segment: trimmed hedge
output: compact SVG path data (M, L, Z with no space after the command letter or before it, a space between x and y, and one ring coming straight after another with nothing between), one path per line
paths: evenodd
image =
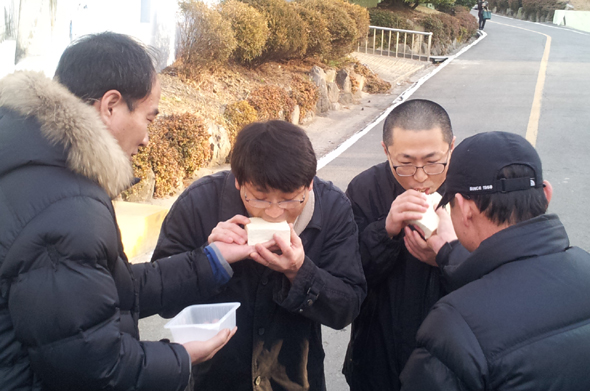
M179 3L181 14L181 21L179 22L180 34L178 45L178 56L186 66L198 66L218 64L226 62L236 47L237 43L232 30L230 21L224 20L217 10L209 8L207 5L200 1L190 0L184 0Z
M395 13L390 11L377 8L372 8L368 10L370 17L370 21L371 25L383 27L400 29L411 30L415 29L413 23L409 20Z
M242 0L246 3L257 9L266 19L270 31L270 35L267 41L266 46L261 57L264 60L274 60L303 57L306 52L308 44L308 37L306 24L292 6L284 0Z
M235 50L232 55L238 62L247 64L262 54L270 32L266 20L264 16L254 8L246 4L236 0L228 0L220 4L219 11L224 19L229 21L235 37L237 37L237 45Z
M316 10L305 7L299 3L291 3L294 8L302 19L306 24L306 31L308 35L308 45L306 53L308 57L316 56L321 59L329 55L331 48L330 44L331 36L328 27L328 23L321 13Z
M330 39L331 49L329 55L330 59L338 59L353 51L358 39L360 36L359 31L354 20L350 16L342 4L343 0L303 0L301 4L306 8L315 10L319 12L325 20L329 21L328 26L328 30L330 34Z

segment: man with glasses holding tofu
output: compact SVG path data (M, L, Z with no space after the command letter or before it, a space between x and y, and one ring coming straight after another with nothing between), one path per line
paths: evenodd
M317 163L311 142L302 129L285 121L269 121L246 126L237 136L231 159L231 170L204 177L192 184L177 200L164 222L153 260L168 257L192 257L194 252L205 251L210 262L198 264L200 279L216 281L221 287L203 303L241 302L237 312L237 333L211 363L194 367L195 390L325 390L321 324L337 329L345 328L357 316L366 293L366 285L359 255L357 229L349 201L339 189L315 176ZM249 244L248 227L257 218L271 223L288 222L288 238L276 234L263 243ZM179 303L177 311L195 302ZM168 312L163 316L173 316L176 312Z
M409 100L394 108L385 121L382 144L387 160L366 170L353 179L347 189L359 231L360 252L368 287L367 297L353 326L343 370L352 391L395 391L400 389L399 375L415 346L416 332L431 308L444 293L440 273L435 261L436 254L429 248L423 237L426 233L415 225L428 208L427 195L435 193L444 182L455 140L449 116L441 106L429 100Z

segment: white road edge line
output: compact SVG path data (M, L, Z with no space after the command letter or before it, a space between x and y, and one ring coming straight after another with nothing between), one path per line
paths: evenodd
M331 162L353 145L362 137L375 127L379 123L397 106L405 101L410 97L428 80L435 75L455 59L477 44L488 35L483 31L478 31L481 35L477 40L462 49L454 55L448 57L448 59L438 66L431 72L421 78L411 86L400 94L385 111L363 129L353 135L338 146L337 148L320 158L317 163L317 172Z

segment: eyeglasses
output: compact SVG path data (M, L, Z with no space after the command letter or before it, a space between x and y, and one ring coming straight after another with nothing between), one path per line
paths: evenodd
M244 189L244 200L249 203L252 207L260 209L265 209L269 208L274 204L276 204L279 208L284 209L293 209L299 206L304 203L306 196L304 189L303 198L300 200L289 200L274 202L264 200L254 199L249 199Z
M430 163L422 166L408 165L402 165L396 166L391 162L390 157L388 151L388 159L393 169L394 169L398 176L414 176L416 173L418 168L422 169L426 175L437 175L442 173L445 169L448 163L448 157L450 150L447 153L447 162L441 163Z

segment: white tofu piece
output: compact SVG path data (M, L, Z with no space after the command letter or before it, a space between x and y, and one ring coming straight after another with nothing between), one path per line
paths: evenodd
M428 239L437 228L440 220L435 210L435 209L442 198L442 196L438 193L427 194L427 201L429 205L427 211L425 212L420 220L412 220L408 223L420 228L424 233L424 238Z
M253 245L266 242L272 239L275 233L289 244L290 242L290 227L286 221L275 223L266 221L261 218L251 217L249 224L245 225L245 229L248 235L248 245Z

